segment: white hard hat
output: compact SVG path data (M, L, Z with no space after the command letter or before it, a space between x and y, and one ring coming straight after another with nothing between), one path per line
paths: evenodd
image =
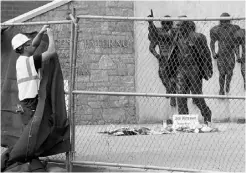
M30 40L28 37L22 34L19 34L15 35L12 39L11 44L12 42L12 46L14 50L19 47L26 43L26 42Z

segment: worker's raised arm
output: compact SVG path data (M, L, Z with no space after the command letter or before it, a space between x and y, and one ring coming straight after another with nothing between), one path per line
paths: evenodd
M42 52L42 61L48 60L49 58L53 57L56 53L55 43L54 39L53 30L51 28L47 28L47 33L49 40L49 45L47 51L46 50L43 54Z
M34 53L39 45L40 45L44 32L46 32L46 31L49 26L48 25L44 25L37 35L35 37L32 42L32 47L31 54L35 54Z

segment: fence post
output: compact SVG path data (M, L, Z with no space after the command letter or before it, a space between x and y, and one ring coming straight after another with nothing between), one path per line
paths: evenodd
M73 92L75 84L75 76L76 66L77 50L78 32L78 22L77 18L76 18L73 24L73 34L74 32L73 38L71 42L72 42L73 47L69 47L73 50L71 52L72 57L70 59L70 82L69 95L70 105L69 103L70 109L70 125L71 141L70 156L69 167L69 172L72 172L73 165L71 161L73 161L75 157L75 105L74 96L72 92ZM75 14L75 10L73 7L73 17Z
M74 46L74 50L73 54L74 52L73 63L73 74L72 72L73 76L72 82L73 84L73 89L74 91L75 82L75 78L76 66L77 50L78 33L78 23L75 23L75 29ZM72 110L73 128L72 135L73 133L72 140L72 147L73 151L72 156L72 160L74 160L75 154L75 101L74 97L75 99L73 92L72 94L72 98L73 102L71 103L73 103Z
M74 22L71 22L71 27L70 44L70 67L69 90L69 109L68 113L70 128L70 144L69 153L66 153L66 168L68 172L72 172L72 163L71 163L73 152L74 151L72 147L73 146L72 142L73 130L73 118L72 111L73 113L72 106L73 102L72 100L73 82L72 69L73 65L73 61L74 51L73 53L74 47L74 33L75 31ZM75 12L74 11L74 7L72 10L72 14L74 17Z

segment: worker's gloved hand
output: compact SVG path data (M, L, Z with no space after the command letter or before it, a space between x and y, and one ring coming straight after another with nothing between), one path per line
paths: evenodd
M48 36L53 36L53 29L49 28L47 28L47 32Z
M49 28L49 25L44 25L41 30L40 32L43 33L47 31L47 28Z

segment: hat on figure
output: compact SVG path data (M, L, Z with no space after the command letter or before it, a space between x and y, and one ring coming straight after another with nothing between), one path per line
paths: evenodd
M19 47L23 45L28 41L30 40L26 35L22 34L18 33L20 34L18 34L13 37L11 42L12 44L13 49L15 50Z

